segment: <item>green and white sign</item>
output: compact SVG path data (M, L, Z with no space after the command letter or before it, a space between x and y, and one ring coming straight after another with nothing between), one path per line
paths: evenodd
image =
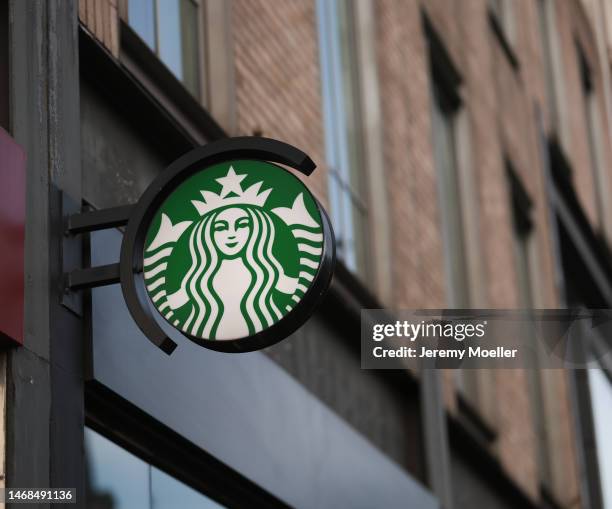
M145 288L153 306L172 326L191 338L215 341L237 340L258 334L286 318L305 297L317 275L322 260L324 245L323 219L316 201L304 184L294 175L277 165L257 160L237 160L203 168L183 181L169 194L155 213L146 233L143 258Z

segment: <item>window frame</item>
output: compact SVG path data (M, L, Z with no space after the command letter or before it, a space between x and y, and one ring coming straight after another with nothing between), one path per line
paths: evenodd
M109 444L103 443L103 448L114 447L120 453L124 460L138 463L143 469L144 476L139 479L146 484L141 485L142 494L147 497L148 504L145 504L149 508L157 507L155 494L159 488L155 489L154 479L158 473L170 478L201 497L203 502L209 501L219 509L223 508L219 502L200 490L195 489L165 470L158 467L129 450L107 436L86 425L84 431L84 441L86 477L86 503L91 504L90 496L100 496L114 498L115 491L96 492L92 474L101 466L105 469L112 468L115 464L100 465L96 461L95 451L96 447L90 450L87 443L91 440L92 445L98 438L111 443ZM133 478L120 480L125 485L133 486ZM137 499L138 506L144 505L144 500Z
M480 266L482 258L476 177L473 172L469 108L464 98L463 79L440 35L427 16L423 15L424 34L428 46L431 111L432 115L432 130L431 135L432 149L435 150L433 117L436 106L434 102L438 98L439 108L449 116L449 123L453 131L453 166L457 212L449 213L440 179L440 170L434 158L438 183L438 199L443 240L447 245L448 220L444 217L451 215L451 221L461 225L461 276L455 278L451 273L453 264L448 260L454 249L444 248L444 258L448 307L455 308L486 307L486 293L484 277ZM494 372L487 370L455 370L454 379L460 420L481 443L490 444L495 440L497 415L494 386Z
M189 135L196 144L205 144L208 138L199 125L197 110L206 110L224 132L224 136L230 136L235 133L237 125L234 62L231 32L231 2L227 0L189 0L198 4L200 12L198 18L199 98L192 94L185 85L168 67L151 47L141 38L130 24L128 18L129 0L118 0L119 26L119 61L136 79L171 115Z
M425 34L428 45L430 84L431 118L432 122L431 131L432 155L438 182L438 201L440 212L440 221L443 237L449 307L467 308L470 304L468 266L468 258L466 248L464 210L460 178L458 118L464 106L460 90L462 79L443 43L427 19L425 19ZM445 129L450 140L449 155L452 166L450 175L442 174L436 147L436 131L435 120L438 116L438 110L441 118L445 119ZM457 224L459 228L459 245L448 246L450 239L449 230L453 229L449 221ZM448 211L448 195L457 197L453 212ZM453 262L449 257L456 254L457 248L461 249L460 262ZM458 264L463 267L459 275L453 268ZM452 182L442 182L444 177L452 177ZM453 189L447 190L449 184Z
M580 78L580 91L582 98L583 117L585 124L589 152L589 156L598 223L601 229L605 229L608 218L609 207L606 198L609 183L605 169L602 141L600 134L603 126L598 107L599 97L591 65L584 49L579 40L575 40L576 53Z
M123 0L124 6L122 10L122 18L133 31L171 73L196 99L206 107L208 102L207 95L206 83L208 76L204 58L206 49L204 33L205 27L204 21L205 17L204 0L184 0L191 3L197 10L197 57L198 63L196 71L198 78L197 95L192 92L184 81L174 73L167 63L165 63L161 55L160 48L159 0L149 0L153 6L153 15L154 47L151 47L140 35L130 21L129 10L130 0ZM178 0L179 8L179 13L182 0ZM181 50L183 42L181 38ZM183 58L182 50L181 52L181 58Z
M594 464L592 469L598 473L598 483L599 493L597 495L601 497L601 504L602 508L609 509L612 505L612 488L607 486L603 477L606 474L611 475L609 470L612 466L612 461L605 461L605 455L602 454L598 440L602 435L600 425L600 415L597 410L598 406L595 401L593 388L594 382L594 377L591 372L593 370L599 370L608 384L607 389L612 394L612 377L611 366L602 364L595 366L589 367L586 380L590 399L589 404L592 413L591 418L594 447L592 460ZM596 343L600 343L599 348L605 341L600 337L596 337L594 344L591 345L591 355L597 359L603 352L597 350Z
M84 426L91 429L145 462L164 472L223 506L230 507L268 507L272 509L279 509L287 507L284 503L262 488L193 444L175 431L161 424L143 411L100 384L91 382L85 385L85 419Z
M519 302L519 308L529 311L540 307L540 297L537 292L537 275L539 271L539 264L535 245L536 233L533 212L534 203L510 158L506 155L504 159L512 217L514 254ZM549 432L551 428L550 395L550 386L555 380L539 368L541 362L536 348L532 358L535 368L526 370L533 429L536 437L536 451L540 493L543 499L555 502L554 470L552 464L551 444L549 440Z
M370 231L371 203L368 196L369 184L365 168L363 125L363 106L361 102L361 72L357 44L357 5L347 0L317 0L317 17L319 44L326 162L328 167L328 189L331 215L336 235L338 255L351 272L367 283L372 279L372 263L369 245L366 238ZM347 85L351 88L351 99L355 129L353 151L350 146L351 137L348 126L348 115L344 92ZM347 57L343 50L348 51L350 83L344 83L343 67L347 65L342 59ZM341 33L340 10L342 3L345 9L346 34ZM346 47L342 47L342 35L347 35ZM352 240L349 245L342 244L345 236ZM361 218L359 227L354 223L357 215Z

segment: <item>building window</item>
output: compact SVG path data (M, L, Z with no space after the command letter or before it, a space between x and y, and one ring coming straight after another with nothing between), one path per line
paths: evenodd
M555 85L555 80L553 66L552 48L551 36L549 32L549 27L548 0L537 0L539 27L539 32L541 40L541 45L543 56L546 81L548 108L555 124L557 117L557 110L556 106L557 100L557 91Z
M522 182L509 159L505 159L505 164L512 210L513 226L513 239L517 278L518 298L518 307L525 310L531 310L537 307L537 300L534 294L535 283L534 282L537 271L535 251L535 243L533 222L531 218L533 203ZM551 427L546 411L547 406L545 400L544 379L545 375L538 367L540 363L537 347L533 352L531 361L535 369L524 370L527 377L533 425L537 440L537 455L540 486L543 492L547 497L551 497L553 493L552 486L551 452L548 443L548 437ZM531 328L527 327L524 333L529 335L526 339L531 343L535 343L537 339Z
M597 455L604 509L612 509L612 435L610 432L610 424L612 421L612 384L611 380L604 369L594 368L588 369L588 377L591 399L591 405L593 413L593 418Z
M563 62L556 24L556 0L537 0L537 5L539 25L540 42L546 82L546 98L551 126L567 150L569 139L567 124L562 120L566 117L565 92L565 78Z
M581 87L586 130L588 139L590 157L594 187L594 192L597 208L598 217L602 223L605 218L605 213L602 192L606 189L605 184L605 177L603 173L602 162L600 133L601 129L598 107L598 100L593 80L592 73L588 60L581 46L577 43L577 49L578 61L581 79Z
M178 507L186 509L221 509L222 506L178 480L137 457L91 429L85 428L85 447L87 470L87 508L92 509L172 509Z
M465 309L471 307L472 301L469 286L468 268L467 235L463 198L470 190L466 181L461 181L467 170L465 161L469 158L469 140L467 112L460 94L461 79L442 41L426 18L424 22L429 57L433 156L438 184L438 199L441 222L447 290L447 307ZM467 370L457 369L454 373L459 395L458 401L462 420L486 444L494 438L494 408L492 404L493 372L488 370Z
M366 230L368 215L363 163L361 122L357 65L355 50L355 30L353 4L348 0L317 0L318 21L326 155L329 175L329 192L331 219L337 239L338 255L350 270L367 279L368 264Z
M505 162L506 172L509 184L513 223L514 237L514 249L518 282L519 306L524 309L533 309L535 306L532 283L533 267L532 253L533 225L531 217L532 201L510 161L506 158Z
M451 307L463 308L468 306L465 251L458 175L455 124L456 108L438 82L434 82L432 116L434 159L437 171L445 247L449 277Z
M467 279L467 270L459 173L457 140L459 139L458 126L458 118L463 106L459 94L460 79L440 41L432 31L428 29L428 35L431 77L432 119L432 137L435 163L437 175L445 258L449 292L449 307L460 308L469 308L469 299Z
M203 15L201 11L200 0L128 0L127 16L129 25L161 60L166 66L185 86L195 97L201 98L201 89L203 66L199 64L202 60L200 48Z

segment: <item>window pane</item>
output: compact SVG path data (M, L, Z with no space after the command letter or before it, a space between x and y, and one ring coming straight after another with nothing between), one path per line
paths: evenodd
M434 157L439 185L440 203L446 262L450 282L449 301L450 307L461 308L468 307L468 301L466 277L466 269L461 208L459 193L458 170L456 163L454 113L445 108L445 99L438 87L434 85L432 120Z
M198 35L198 8L193 0L181 0L181 20L182 52L183 82L188 90L195 96L200 97L199 89L200 85L199 72L199 55L198 48L199 44Z
M150 505L149 496L149 465L99 434L89 429L85 429L85 447L88 471L88 508L95 509L100 507L118 509L149 509Z
M158 27L159 55L161 59L168 67L179 79L183 80L183 72L181 42L181 29L180 0L157 0Z
M151 485L152 509L173 509L177 508L186 509L220 509L223 507L195 490L167 474L151 466Z
M319 39L326 150L327 163L330 170L329 183L329 194L332 223L338 240L338 255L350 270L365 276L366 259L365 248L365 234L367 211L355 211L351 192L363 199L365 193L363 188L362 145L358 99L358 94L354 28L353 23L352 3L347 0L318 0L317 6L319 31Z
M355 234L355 241L356 269L358 273L366 275L367 273L367 245L365 231L366 233L366 225L367 217L365 213L353 204L353 219Z
M344 115L344 120L347 156L347 167L342 176L345 181L358 196L362 197L360 162L361 162L360 152L359 129L359 118L357 104L358 98L356 85L357 81L356 60L354 52L354 35L351 21L352 15L350 3L345 0L338 0L338 29L339 43L341 54L341 77L343 100L342 114Z
M597 450L597 454L599 463L601 484L605 509L612 509L612 435L610 432L610 424L612 421L612 386L606 376L602 369L588 369L589 381L592 401Z
M547 100L549 111L555 123L557 114L556 107L556 93L554 73L552 65L552 56L551 45L549 30L549 21L546 2L549 0L537 0L540 40L545 68L547 95Z
M344 228L343 235L342 234L344 245L344 261L349 270L356 272L358 268L357 263L357 250L361 247L356 244L355 233L355 227L350 193L348 192L346 188L340 190L340 203L341 221Z
M331 169L329 170L328 187L328 192L330 205L331 219L336 238L338 257L345 259L346 245L345 233L347 230L344 226L341 213L342 209L342 193L337 175L331 170Z
M130 0L128 3L128 16L129 24L144 41L155 51L155 8L154 4L155 0Z

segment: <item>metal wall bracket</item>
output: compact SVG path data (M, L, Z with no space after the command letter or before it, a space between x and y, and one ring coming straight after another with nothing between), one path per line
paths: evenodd
M71 292L119 283L120 280L119 263L74 270L65 275L65 288Z
M120 279L119 263L93 267L83 267L82 247L83 241L81 235L96 231L118 227L126 225L134 208L132 205L122 206L106 209L81 212L79 207L74 204L66 194L62 192L62 212L64 233L62 246L63 268L63 290L62 304L80 316L82 312L82 297L79 290L89 289L119 283Z
M61 235L60 241L62 272L77 270L83 266L83 242L80 237ZM62 280L63 287L61 294L61 304L68 309L77 315L82 317L83 311L83 300L81 294L69 291ZM65 192L59 190L59 205L61 209L62 228L67 217L81 211L81 204L73 199Z
M73 235L117 227L126 225L132 212L135 208L134 204L106 209L96 210L70 215L66 218L65 225L65 232L68 236Z

